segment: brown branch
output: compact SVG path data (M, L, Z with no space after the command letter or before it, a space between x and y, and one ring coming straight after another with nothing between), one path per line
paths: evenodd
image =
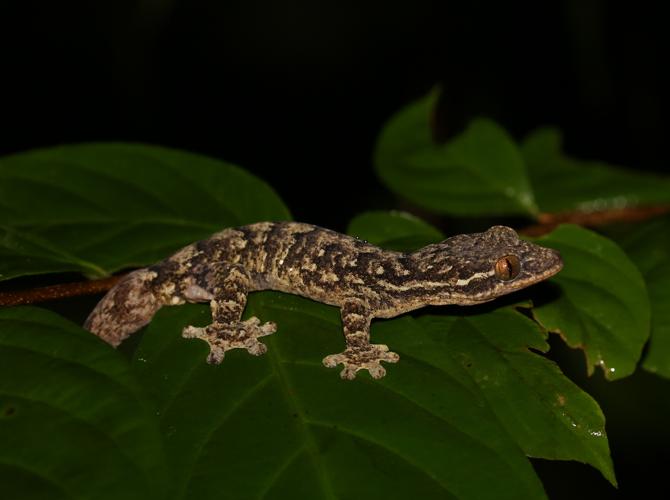
M528 236L540 236L549 233L560 224L566 223L570 223L588 227L598 226L618 222L635 222L644 220L670 212L670 205L657 205L653 206L632 207L590 212L584 212L544 213L539 215L537 224L530 225L520 230L521 233Z
M108 291L120 280L122 276L114 276L106 278L82 282L75 282L18 291L0 292L0 306L12 306L37 303L46 301L79 296L96 294Z

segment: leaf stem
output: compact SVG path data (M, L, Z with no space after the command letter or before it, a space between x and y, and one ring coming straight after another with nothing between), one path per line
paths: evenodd
M549 233L559 225L566 223L570 223L588 227L598 226L618 222L635 222L644 220L670 212L670 205L655 205L651 206L629 207L599 211L587 212L576 211L572 212L552 213L541 213L538 217L538 223L530 225L520 230L521 233L528 236L540 236Z
M17 291L0 292L0 306L12 306L37 303L46 301L85 295L91 295L105 292L112 288L123 276L112 276L106 278L81 282L74 282L30 289Z

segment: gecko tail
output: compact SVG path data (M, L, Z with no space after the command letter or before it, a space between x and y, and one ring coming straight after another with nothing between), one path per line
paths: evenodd
M151 283L156 274L146 269L140 269L127 275L112 288L97 305L88 317L84 324L84 328L93 333L111 345L115 347L137 330L149 323L152 318L162 305L153 292Z

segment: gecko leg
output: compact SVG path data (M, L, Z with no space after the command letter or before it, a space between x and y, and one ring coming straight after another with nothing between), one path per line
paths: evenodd
M212 314L212 323L205 327L186 326L181 334L186 338L198 338L206 341L210 347L210 352L207 359L208 363L219 364L223 359L226 351L238 348L243 348L253 355L263 355L268 348L257 338L275 333L277 324L270 322L262 324L256 316L242 322L241 317L245 307L250 284L250 278L244 269L238 266L234 266L220 272L212 291L213 298L210 302Z
M371 376L376 379L381 379L386 372L380 361L394 363L399 360L399 355L388 350L388 346L381 344L369 344L370 336L369 332L371 317L366 307L359 302L347 302L342 307L341 314L346 345L346 349L342 353L326 356L323 360L323 364L331 369L341 363L344 367L340 374L341 378L350 380L354 379L358 371L364 369L368 370Z

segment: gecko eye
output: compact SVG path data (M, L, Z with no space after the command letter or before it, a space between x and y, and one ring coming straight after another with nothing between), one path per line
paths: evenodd
M513 279L519 274L520 270L520 264L519 260L516 256L512 255L508 255L501 258L496 262L495 267L495 273L496 277L500 279L505 281Z

